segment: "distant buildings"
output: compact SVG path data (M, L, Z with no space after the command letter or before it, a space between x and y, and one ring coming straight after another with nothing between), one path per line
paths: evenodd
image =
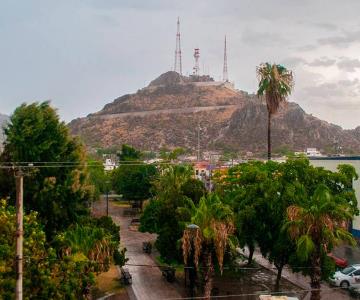
M299 152L294 152L295 155L306 155L308 157L320 157L325 156L316 148L305 148L307 149L302 152L301 151Z
M319 150L316 149L318 148L307 148L306 151L306 155L312 157L316 157L323 156Z
M110 171L114 170L117 166L116 162L114 161L110 158L106 158L104 164L103 162L105 172L106 171Z

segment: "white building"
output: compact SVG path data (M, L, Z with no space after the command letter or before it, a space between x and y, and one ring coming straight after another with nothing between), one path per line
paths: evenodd
M104 167L104 170L107 171L111 171L115 169L116 168L116 164L115 161L114 161L110 158L106 158L104 164L103 163Z
M318 157L323 156L319 150L316 149L318 148L307 148L305 152L307 156L314 157Z

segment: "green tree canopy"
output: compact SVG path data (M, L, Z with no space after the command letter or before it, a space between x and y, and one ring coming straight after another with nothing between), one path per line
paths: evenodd
M23 293L27 299L85 299L86 288L94 284L94 276L92 272L93 267L87 262L80 261L74 257L67 257L60 259L57 257L55 249L48 247L42 226L37 217L37 213L34 211L24 216L24 244L23 252L24 262L23 285ZM14 237L16 234L16 217L15 208L7 205L6 200L0 200L0 296L1 299L15 299L15 280L16 276L14 267L16 243Z
M156 242L156 246L164 260L170 262L176 260L181 261L181 251L179 241L182 235L186 222L190 221L191 216L187 208L193 206L192 200L184 195L184 185L192 179L193 171L191 166L181 165L174 166L170 165L163 168L160 173L161 174L153 183L155 196L145 208L140 220L141 224L140 230L144 231L153 232L158 234Z
M139 151L132 147L126 144L123 144L121 150L118 154L118 155L120 162L128 161L139 160L141 157L141 151Z
M47 233L51 237L58 231L67 227L77 219L79 215L84 215L88 214L87 206L93 195L93 187L88 184L88 175L85 166L85 153L80 143L75 139L71 137L65 124L59 120L57 113L46 101L42 103L23 104L15 110L5 131L7 138L1 161L9 163L32 163L35 167L29 168L24 179L24 203L26 210L37 210ZM12 195L16 194L13 188L8 192ZM9 171L8 176L13 177Z
M218 192L225 196L224 201L232 206L235 216L236 234L241 246L247 245L250 250L249 263L251 259L251 254L257 244L260 248L262 254L275 264L278 271L277 286L281 277L281 272L284 265L290 264L296 272L308 270L310 262L302 262L296 255L296 244L282 229L287 220L287 208L292 205L300 205L305 199L309 199L322 184L326 186L333 196L334 200L347 206L349 212L353 215L358 213L356 197L351 185L353 179L357 178L354 168L349 165L340 165L337 172L332 172L319 167L312 166L307 158L300 158L296 159L288 159L284 164L272 161L264 162L255 161L241 164L229 169L227 176L218 179ZM325 257L321 266L328 277L331 267ZM303 269L297 268L303 265Z
M125 199L132 200L144 200L149 198L152 196L151 191L152 181L156 178L158 173L157 169L155 165L147 165L143 164L135 165L128 165L124 164L115 169L112 176L113 188L118 194L122 194Z
M346 223L353 219L353 214L348 202L344 199L334 198L329 188L323 184L319 184L313 194L308 196L304 194L302 198L297 204L289 206L287 210L288 221L285 225L292 239L296 241L296 245L297 255L301 261L306 262L312 267L305 272L310 275L312 292L311 293L311 300L320 300L320 284L322 276L326 278L331 274L322 274L323 260L327 258L327 253L331 251L333 247L347 241L354 246L355 242L351 234L347 230Z

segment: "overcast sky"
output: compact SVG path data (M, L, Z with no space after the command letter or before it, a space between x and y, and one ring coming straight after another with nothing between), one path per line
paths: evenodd
M173 67L177 15L181 19L183 70L185 74L191 72L193 65L193 48L200 47L200 66L216 79L222 75L223 41L226 33L228 41L228 66L230 80L234 81L237 88L251 92L256 91L257 84L255 72L256 65L265 61L282 63L295 72L296 87L290 100L299 103L308 113L346 128L353 128L360 125L360 0L234 0L214 1L126 0L100 0L24 1L0 0L0 113L11 114L15 107L24 102L51 100L63 119L67 121L101 109L105 104L126 93L132 93L148 84L154 78Z

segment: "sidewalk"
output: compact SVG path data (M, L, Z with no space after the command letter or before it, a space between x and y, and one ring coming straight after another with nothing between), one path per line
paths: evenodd
M130 300L146 300L176 298L181 298L182 296L176 289L173 284L169 283L164 279L160 270L150 255L143 253L142 244L144 241L155 240L156 236L152 234L133 231L128 228L132 218L122 216L122 209L118 208L111 204L111 208L110 213L115 223L120 226L121 245L127 248L126 256L129 260L126 264L125 268L127 268L132 276L132 284L126 287L127 289Z
M311 289L310 284L310 278L308 278L299 273L293 273L290 269L284 268L282 272L282 277L294 284L305 290ZM325 290L321 292L321 300L347 300L351 299L348 292L340 289L328 290L332 288L332 287L325 283L323 283L320 288ZM262 256L259 250L255 250L253 257L256 262L263 267L275 273L277 273L275 266ZM247 248L245 248L245 251L241 252L247 257L249 253ZM305 300L309 300L311 292L308 292L304 299Z

